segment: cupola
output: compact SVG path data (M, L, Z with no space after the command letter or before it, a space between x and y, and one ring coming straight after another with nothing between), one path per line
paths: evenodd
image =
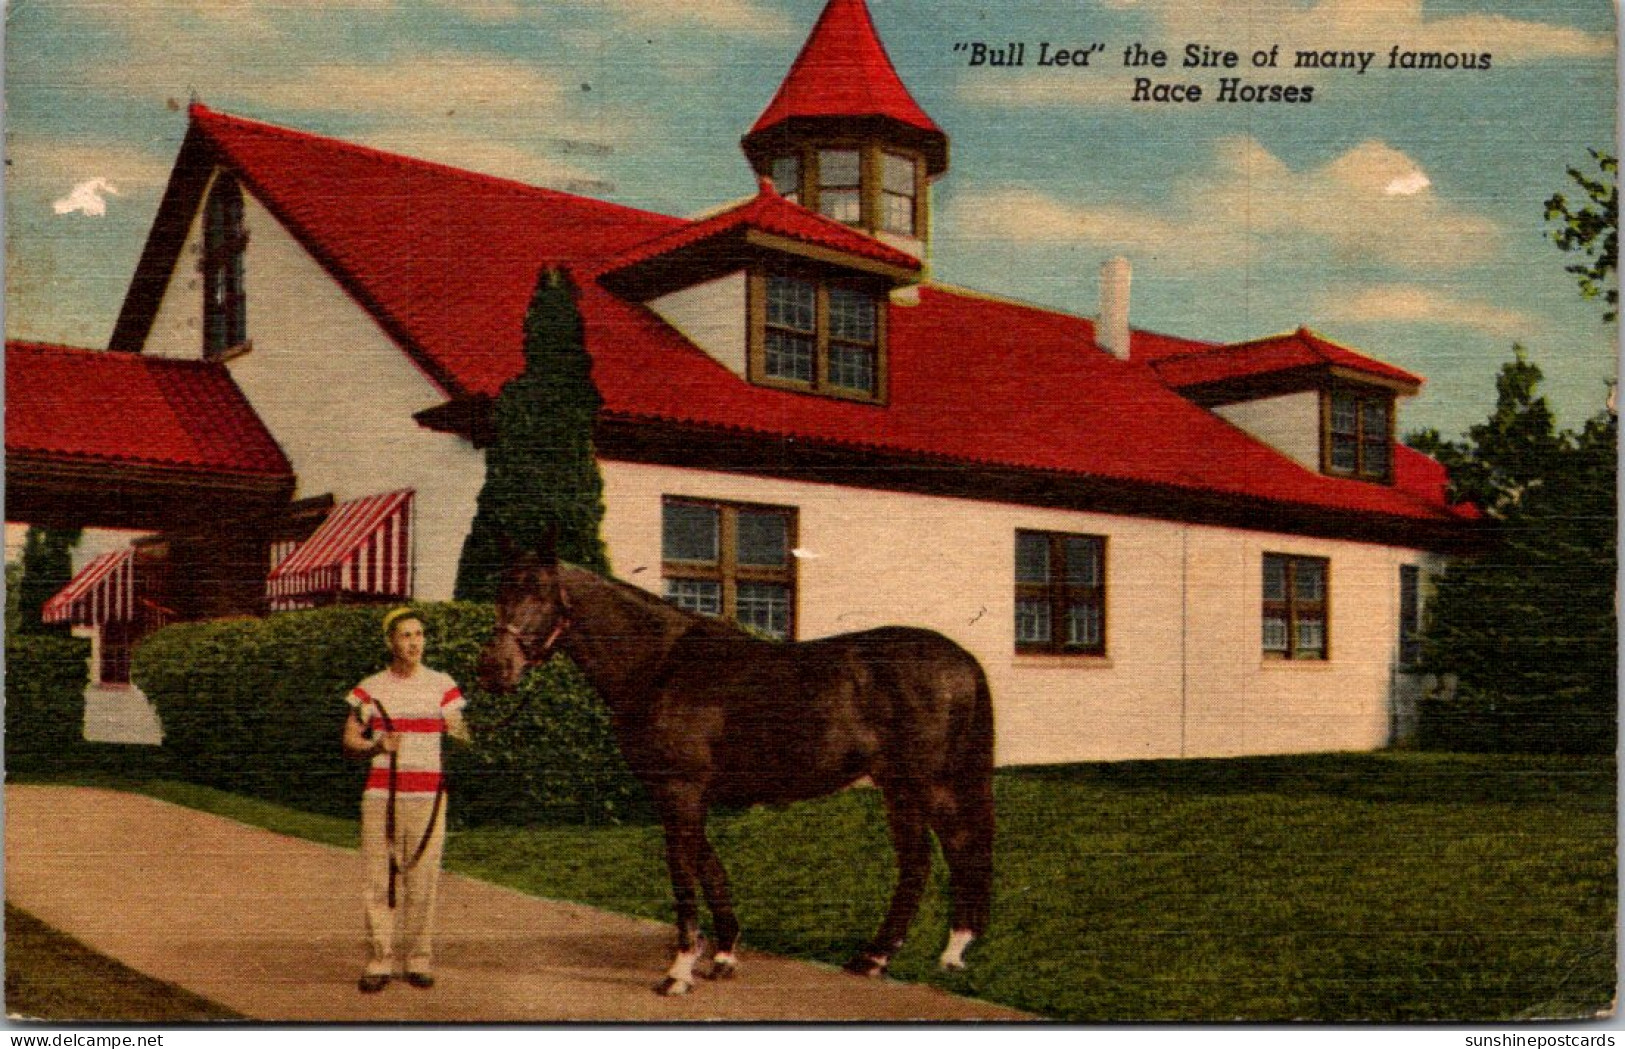
M948 168L948 137L908 93L879 38L864 0L830 0L773 99L741 143L757 175L770 178L781 195L921 258L929 240L929 185Z

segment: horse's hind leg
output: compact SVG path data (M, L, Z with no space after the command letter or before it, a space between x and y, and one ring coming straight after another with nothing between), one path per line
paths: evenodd
M914 791L883 787L888 811L888 818L898 865L898 878L888 913L870 946L847 963L844 970L858 975L875 976L883 974L892 958L901 947L924 894L931 866L931 851L923 799Z
M952 914L949 941L939 963L945 969L956 970L965 968L963 954L968 945L986 930L990 917L993 874L993 852L995 821L991 784L977 784L966 787L939 786L932 791L928 811L931 825L941 845L949 867L952 902Z
M717 944L710 971L705 974L709 979L727 979L736 974L738 965L735 953L740 931L739 925L733 908L726 869L706 835L702 824L700 832L700 881L707 904L711 912Z

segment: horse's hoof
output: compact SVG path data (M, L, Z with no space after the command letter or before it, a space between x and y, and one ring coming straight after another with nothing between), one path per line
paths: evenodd
M716 981L733 979L737 975L738 966L736 961L729 959L725 960L714 960L708 971L704 974L707 979Z
M889 959L861 954L854 957L843 966L844 971L853 975L870 978L883 976L886 972Z
M943 960L940 964L940 968L945 972L963 972L967 970L968 966L963 960Z
M692 989L693 983L668 976L655 986L654 991L661 996L674 997L688 994Z

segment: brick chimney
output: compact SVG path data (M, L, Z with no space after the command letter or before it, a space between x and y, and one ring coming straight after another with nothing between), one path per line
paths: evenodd
M1101 266L1099 284L1099 312L1095 331L1097 344L1118 358L1126 360L1130 358L1131 335L1129 322L1130 292L1132 269L1127 258L1119 256L1106 261Z

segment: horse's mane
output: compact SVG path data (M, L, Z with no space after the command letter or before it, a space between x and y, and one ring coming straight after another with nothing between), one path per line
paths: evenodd
M702 615L678 608L663 598L643 588L615 577L602 575L575 564L561 561L559 567L569 569L576 578L630 598L643 609L650 612L669 625L682 628L681 632L700 630L712 636L753 639L753 635L726 620Z

